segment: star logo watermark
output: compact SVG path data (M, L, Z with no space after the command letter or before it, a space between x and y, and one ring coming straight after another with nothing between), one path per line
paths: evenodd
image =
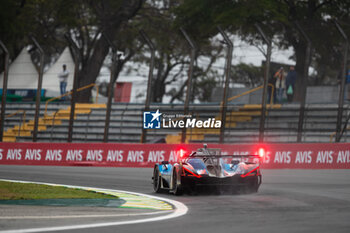
M159 108L156 112L152 111L154 112L148 111L150 112L144 112L143 115L143 128L146 129L160 129L161 127L161 117L162 113L159 112Z

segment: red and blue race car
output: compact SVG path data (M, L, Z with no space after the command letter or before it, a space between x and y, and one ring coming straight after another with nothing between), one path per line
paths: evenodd
M234 192L257 192L262 182L262 176L260 170L260 166L261 160L264 154L264 150L260 148L258 155L225 155L221 154L221 149L209 149L205 144L204 147L199 149L195 152L187 154L181 149L179 162L171 164L166 160L154 166L153 177L153 185L154 191L158 193L163 191L167 191L176 195L180 195L187 190L195 190L202 188L226 190Z

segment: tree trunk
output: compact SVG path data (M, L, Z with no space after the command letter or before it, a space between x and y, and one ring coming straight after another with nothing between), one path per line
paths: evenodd
M107 56L109 50L109 46L106 40L102 37L97 41L97 43L93 53L91 57L87 62L86 65L83 66L81 70L78 74L78 87L83 87L92 83L95 83L106 56ZM92 88L89 88L82 91L78 92L77 97L77 102L81 102L84 103L90 102L91 96L91 92Z
M164 71L163 58L159 59L159 63L158 66L156 79L153 82L152 87L152 91L153 89L151 96L152 102L161 103L162 101L162 99L165 93L165 86L163 80L163 73Z
M161 103L164 95L165 93L165 87L164 83L161 82L161 80L157 80L159 79L155 80L153 87L153 96L152 100L157 103Z
M105 0L101 6L100 6L98 1L89 3L94 6L98 16L100 17L101 23L101 30L112 38L115 38L118 32L121 25L125 22L131 18L135 16L138 11L142 6L143 2L142 0L122 0L119 8L112 12L111 9L106 9L103 7L110 7L110 2ZM96 42L94 46L92 47L93 51L91 55L87 54L85 58L81 58L85 62L81 62L82 66L78 73L78 88L83 87L92 83L95 83L101 68L106 57L109 51L109 45L105 38L102 35ZM90 102L91 96L91 88L84 90L77 93L77 102ZM85 51L86 48L82 48L81 54L85 54L82 51Z

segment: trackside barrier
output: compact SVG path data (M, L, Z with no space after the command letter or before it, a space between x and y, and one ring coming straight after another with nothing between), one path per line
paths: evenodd
M97 166L120 167L151 167L156 163L165 160L172 162L177 161L181 149L187 152L194 151L204 146L201 144L128 144L97 143L93 144L75 143L8 143L4 142L0 144L0 164L17 165L41 165L78 166ZM256 154L260 148L264 148L266 152L262 168L271 169L350 169L350 143L325 144L317 143L309 144L236 144L232 145L226 144L209 144L208 148L221 148L223 154L234 154L238 155L251 154Z

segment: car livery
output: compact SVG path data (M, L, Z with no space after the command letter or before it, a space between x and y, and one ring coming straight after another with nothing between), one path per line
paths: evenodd
M238 191L251 192L257 192L262 181L262 176L260 170L261 159L265 153L263 149L259 149L258 155L225 155L221 154L221 149L209 149L205 144L204 147L199 149L195 152L188 154L182 150L180 152L179 162L172 164L167 161L155 164L152 178L154 191L158 193L163 191L167 191L176 195L181 195L186 190L194 190L198 187L210 187L226 189L234 192Z

